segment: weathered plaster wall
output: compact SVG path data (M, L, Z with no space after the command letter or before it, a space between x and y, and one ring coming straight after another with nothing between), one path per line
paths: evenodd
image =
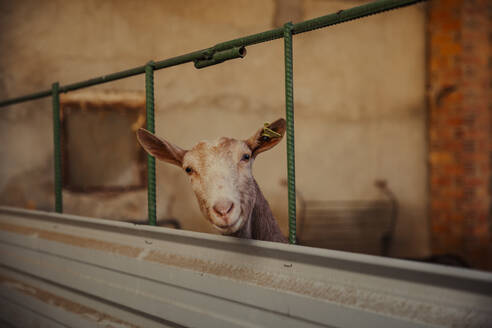
M386 179L401 203L394 255L417 256L428 252L425 84L425 6L419 5L297 36L294 40L294 83L295 87L297 186L308 199L344 200L377 199L382 197L374 186L374 179ZM210 46L218 42L266 30L291 17L304 20L358 5L361 1L289 1L289 10L278 10L283 1L248 0L230 2L202 0L190 1L22 1L0 1L0 98L12 97L50 87L52 82L69 83L141 65L152 59L159 60ZM265 122L284 116L283 41L277 41L249 47L246 58L197 71L191 64L156 72L156 129L158 134L183 147L189 147L201 139L211 139L226 135L245 139ZM51 113L49 98L1 109L0 115L0 186L2 203L17 202L11 188L16 189L25 202L19 205L51 209L52 157ZM200 214L184 174L174 167L158 163L158 217L169 215L168 200L175 197L172 214L181 220L185 229L211 231ZM145 217L145 191L118 196L76 195L64 192L66 212L114 218ZM287 231L286 191L280 182L286 175L285 142L275 149L258 157L255 166L255 174L285 232ZM142 90L144 86L143 76L95 87L99 89Z

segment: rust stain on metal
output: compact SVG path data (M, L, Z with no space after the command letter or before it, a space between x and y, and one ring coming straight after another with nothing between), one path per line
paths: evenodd
M94 309L74 302L25 283L2 275L0 275L0 283L6 287L18 291L35 298L42 302L58 307L66 311L82 316L87 319L98 322L106 327L120 327L137 328L141 327L119 319Z
M299 294L340 304L354 308L364 309L373 312L399 317L403 317L413 321L438 325L448 325L453 322L467 324L467 309L456 309L452 311L438 306L389 295L382 296L379 292L368 290L362 290L356 287L312 280L300 277L292 277L291 275L266 272L257 270L247 266L222 263L183 256L152 250L143 258L146 260L176 267L214 275L244 282L268 288Z
M230 279L271 289L303 295L354 308L362 309L373 312L407 319L412 321L435 325L442 325L447 326L453 324L460 326L479 324L485 319L480 312L476 312L471 308L459 308L422 301L408 299L403 296L388 295L370 288L351 285L349 282L345 283L315 280L297 275L292 275L290 267L285 273L279 272L274 273L262 270L251 266L240 264L239 265L194 257L180 255L155 249L133 247L94 239L77 237L72 235L48 231L40 229L5 223L0 223L0 230L51 240L71 245L104 251L193 271ZM284 269L284 265L279 263L279 268Z
M346 297L351 294L347 289L343 294L334 292L329 286L321 285L321 283L300 278L296 278L286 275L282 275L259 271L247 266L241 266L198 259L180 256L175 254L165 253L152 249L144 259L149 261L156 262L177 267L228 278L236 280L248 282L257 285L311 296L319 298L324 298L339 302L341 297L345 297L344 304L355 304L355 298Z
M84 238L62 233L49 231L36 228L22 226L5 223L0 223L0 230L1 230L29 236L35 236L42 239L58 242L73 246L92 249L109 252L129 257L136 258L145 249L108 242L90 238Z

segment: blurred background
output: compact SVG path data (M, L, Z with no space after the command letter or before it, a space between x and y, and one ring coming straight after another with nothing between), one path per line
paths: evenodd
M299 244L410 259L427 259L435 257L477 269L492 270L491 213L492 168L491 63L490 28L492 5L491 1L433 0L429 2L294 36L294 80L297 194ZM55 80L65 85L209 47L224 41L282 26L287 21L299 22L363 4L370 1L292 0L85 1L0 1L0 100L48 89ZM144 79L142 75L61 95L65 213L143 223L147 217L146 158L133 136L136 129L145 124ZM283 39L248 47L246 57L199 70L188 64L155 72L156 134L184 148L190 148L199 140L228 136L244 140L264 124L285 116ZM53 150L51 98L0 108L0 205L54 211L53 180ZM185 175L175 166L157 163L157 214L160 224L195 231L215 233L202 216ZM254 174L285 234L287 235L286 141L256 159Z

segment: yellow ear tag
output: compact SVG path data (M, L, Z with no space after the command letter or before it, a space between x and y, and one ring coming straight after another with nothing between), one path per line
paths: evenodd
M264 126L263 131L261 135L262 137L273 138L278 138L282 137L282 135L267 127L270 125L267 121L267 123L264 123Z

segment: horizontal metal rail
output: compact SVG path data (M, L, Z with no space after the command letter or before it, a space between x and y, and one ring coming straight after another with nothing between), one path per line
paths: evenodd
M292 34L298 34L322 28L379 13L386 11L411 5L421 2L426 0L381 0L324 16L298 23L293 25L292 30ZM186 63L211 59L214 53L238 47L243 47L273 40L283 38L284 34L284 29L282 27L264 32L251 35L218 44L212 47L171 58L155 62L154 70L158 70ZM145 65L134 68L94 78L88 80L70 84L60 87L58 92L63 93L125 78L145 73ZM0 101L0 107L6 106L18 103L41 98L51 96L53 90L49 89L44 91L6 100Z
M27 327L14 320L26 320L22 314L15 318L6 308L23 310L28 319L42 314L44 320L55 320L71 327L96 327L104 317L110 326L127 327L326 327L489 327L492 320L492 273L322 249L229 237L60 214L0 207L0 314L0 318L15 327ZM77 318L86 322L71 324Z

